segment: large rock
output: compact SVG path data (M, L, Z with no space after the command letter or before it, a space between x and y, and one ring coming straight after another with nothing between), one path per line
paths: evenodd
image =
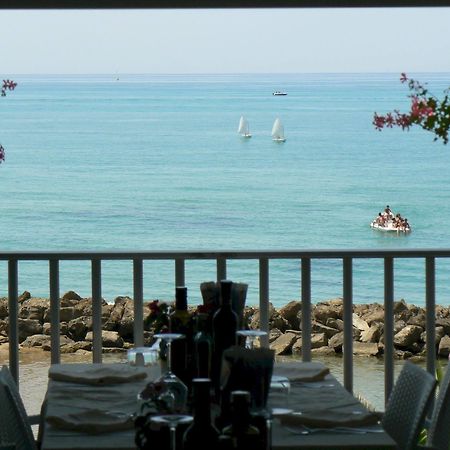
M447 358L449 356L450 352L450 338L447 334L440 340L438 348L438 354L439 356Z
M289 303L282 307L279 311L280 316L286 320L291 328L295 329L299 329L300 323L298 315L301 310L302 304L300 301L290 301Z
M370 326L370 328L366 330L361 332L360 340L364 343L375 343L379 341L381 336L381 326L377 324L373 324L375 325Z
M76 319L71 320L68 324L68 329L67 334L68 332L69 337L75 341L82 341L85 339L87 332L92 329L92 318L83 316Z
M19 308L19 317L25 319L37 320L43 323L45 313L50 307L50 300L45 298L31 298L22 302Z
M269 331L269 343L271 343L277 339L277 338L283 334L281 331L275 328Z
M28 348L33 347L41 347L45 350L51 350L51 336L42 334L36 334L38 335L29 336L21 345ZM66 336L62 335L60 337L60 346L66 345L73 342L73 341Z
M436 327L435 330L435 343L436 347L438 346L440 341L445 334L444 328L442 327ZM425 332L422 332L420 340L421 339L425 344L427 341L426 330Z
M71 291L66 292L62 297L61 300L74 301L79 301L83 298L80 295L75 292L71 290Z
M342 319L343 315L343 304L342 299L335 299L337 300L332 300L325 302L318 303L313 309L312 314L313 319L324 324L325 324L328 318Z
M381 306L371 310L362 316L363 320L365 320L369 326L373 325L375 323L384 323L384 310Z
M42 334L43 327L39 320L27 319L23 319L19 318L18 321L19 338L19 342L23 342L27 337L38 334Z
M344 329L344 323L342 319L329 318L326 322L326 326L335 329L339 331L343 331Z
M416 315L414 315L410 317L407 321L407 324L410 325L420 326L421 328L425 329L426 325L426 315L423 313L419 313Z
M344 334L343 332L339 332L332 337L328 340L328 346L334 349L335 352L339 353L343 350L342 349L344 338Z
M134 314L134 302L131 298L127 298L127 299L124 305L122 317L119 323L118 332L121 337L125 339L133 338Z
M275 351L275 355L283 355L290 354L293 345L298 338L297 334L291 333L285 333L280 336L274 341L270 344L270 348Z
M311 354L317 356L336 356L336 353L333 348L332 348L328 346L324 346L324 347L315 348L311 350Z
M120 296L115 299L113 308L110 312L109 318L104 325L104 329L111 331L117 331L123 316L126 303L131 299L128 297Z
M84 341L81 341L77 342L67 343L63 345L62 344L60 350L62 354L79 352L77 351L80 350L91 351L92 349L92 342Z
M49 322L45 322L43 325L42 334L51 335L51 325ZM68 324L65 322L60 322L60 334L63 335L67 335L68 333Z
M102 331L102 347L107 347L122 348L124 343L123 339L119 336L118 332L112 331ZM91 342L93 341L93 332L91 331L89 332L88 332L85 338L86 341Z
M322 324L316 321L313 321L311 327L312 332L315 333L324 333L328 339L329 338L330 338L336 334L339 333L339 330Z
M361 331L365 331L369 329L369 326L367 322L359 317L357 314L353 313L352 316L353 327Z
M435 325L438 327L443 327L444 330L446 335L450 335L450 318L446 317L448 318L440 318L436 319Z
M18 298L18 302L21 303L31 298L31 293L28 291L24 291Z
M378 345L375 343L357 342L353 342L353 353L354 355L363 356L374 356L378 355L379 351ZM345 352L345 347L344 350Z
M416 342L420 339L421 334L423 331L422 327L411 325L406 326L394 335L394 345L402 349L408 349Z
M328 340L328 339L325 333L316 333L311 335L311 349L321 348L322 347L327 346ZM302 338L298 338L295 342L292 347L292 353L295 354L302 354Z
M4 298L0 299L0 319L5 319L7 316L8 318L8 300Z

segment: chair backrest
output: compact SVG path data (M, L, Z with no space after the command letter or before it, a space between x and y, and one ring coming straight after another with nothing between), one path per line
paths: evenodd
M427 444L437 450L449 450L450 446L450 364L448 364L445 375L439 386L439 392L436 401L428 432Z
M399 447L403 450L410 450L416 447L419 435L436 382L435 377L419 367L409 362L406 362L401 372L391 393L382 422L383 427L396 442Z
M0 371L0 399L1 409L0 414L1 418L0 423L0 433L1 441L5 443L10 443L15 445L16 450L36 450L36 446L32 430L27 417L26 411L14 380L8 368L4 365Z

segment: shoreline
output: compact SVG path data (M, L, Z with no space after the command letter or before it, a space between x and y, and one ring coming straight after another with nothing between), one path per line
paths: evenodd
M61 354L91 355L92 347L92 298L81 298L75 291L68 291L60 298L60 344ZM394 358L422 360L426 357L426 308L406 304L405 300L394 301ZM311 305L311 339L312 355L337 356L342 355L343 339L343 298L335 298ZM19 298L19 338L20 348L44 350L49 353L51 349L50 302L48 298L33 297L26 290ZM112 305L102 300L102 347L105 354L125 354L128 349L133 347L134 302L130 297L118 296ZM302 356L302 323L301 301L293 300L280 308L276 308L269 302L269 338L270 346L277 356L289 355ZM353 355L381 357L384 351L384 306L377 303L353 305ZM171 302L155 300L144 302L144 345L152 345L153 335L167 324L167 307ZM450 353L450 307L437 305L435 309L436 325L436 355L446 359ZM245 307L245 285L238 285L241 289L237 303L241 305L241 328L259 329L259 308L250 306ZM8 299L0 298L0 350L8 341ZM206 304L210 307L217 301L215 287L213 282L204 291ZM188 309L192 316L199 312L191 305Z

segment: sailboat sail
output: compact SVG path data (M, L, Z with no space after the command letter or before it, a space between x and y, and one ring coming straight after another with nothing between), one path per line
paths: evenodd
M279 118L277 118L274 123L272 130L272 137L274 141L284 142L286 139L284 135L284 128Z
M247 119L243 116L242 115L239 122L238 131L238 132L241 136L246 137L251 137L251 135L249 129L249 123Z

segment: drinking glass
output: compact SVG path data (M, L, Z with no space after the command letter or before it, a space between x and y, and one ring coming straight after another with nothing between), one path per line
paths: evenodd
M254 349L257 339L263 336L267 335L267 332L259 329L252 330L248 330L244 329L245 330L239 330L235 333L239 336L243 336L246 337L246 342L245 344L246 348L250 349Z
M293 410L286 407L289 401L290 386L290 382L287 377L281 376L273 375L271 380L269 392L268 405L266 409L267 413L266 418L266 424L268 448L269 450L272 437L272 425L274 417L279 417L291 414Z
M130 365L142 366L146 366L155 364L158 360L159 356L159 350L153 346L151 347L137 347L127 350L127 360Z
M166 397L164 399L168 407L171 412L179 412L183 411L187 403L188 389L186 385L172 372L171 359L171 344L173 340L185 338L184 334L166 333L163 334L156 334L154 337L166 342L167 346L167 367L166 372L155 382L162 384L165 388L163 393L161 395Z
M174 414L169 414L167 415L159 415L151 417L151 422L158 424L168 425L170 432L170 450L176 450L176 429L179 424L187 424L193 421L193 417L188 415Z

